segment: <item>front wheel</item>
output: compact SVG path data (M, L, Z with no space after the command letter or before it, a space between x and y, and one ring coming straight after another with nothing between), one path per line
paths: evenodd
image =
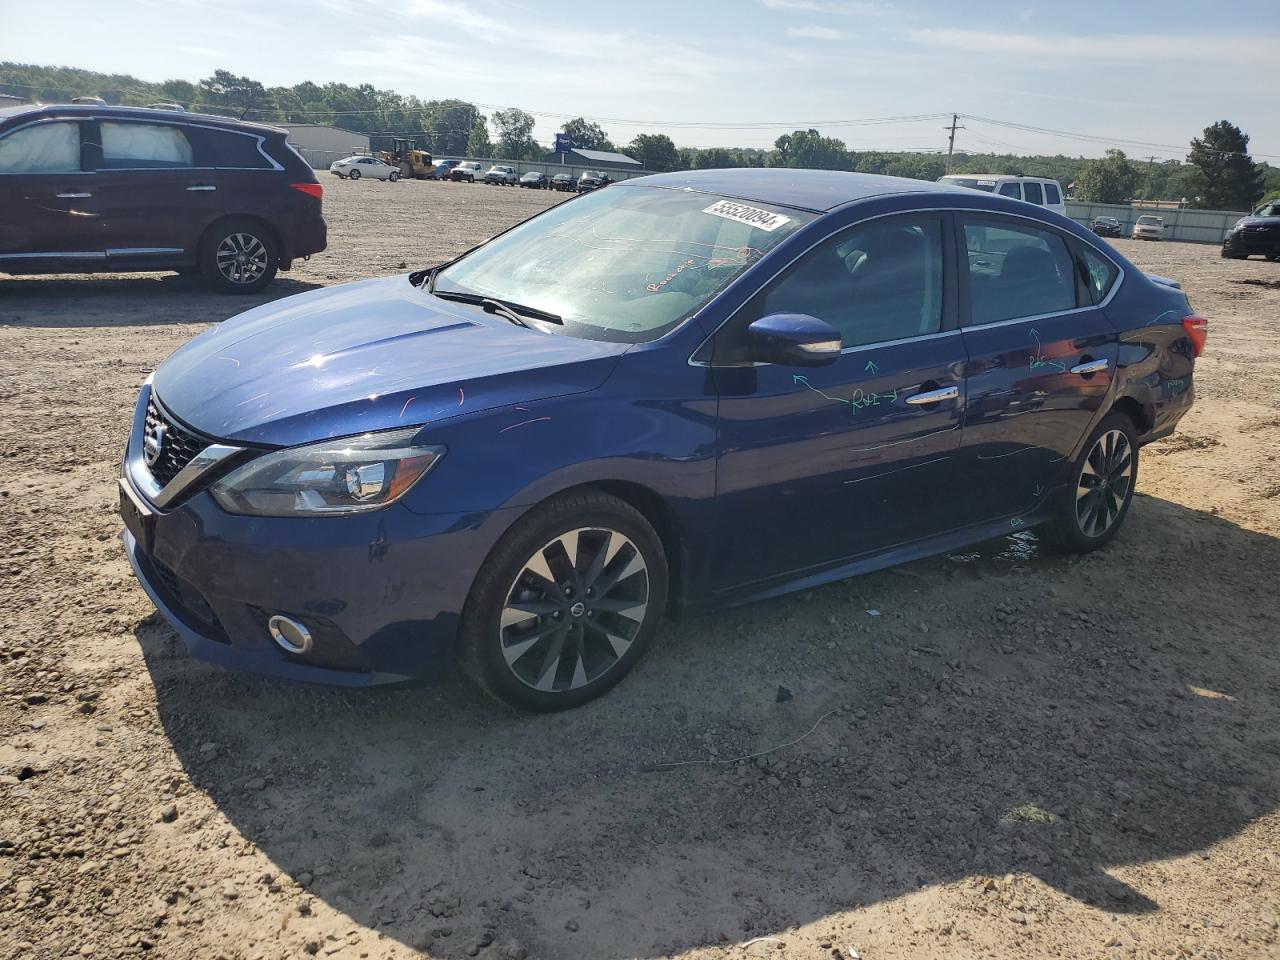
M359 170L353 169L348 174L349 179L353 180L357 180L361 178L361 173Z
M1131 504L1138 473L1138 449L1134 424L1125 414L1113 413L1106 416L1090 436L1073 468L1070 481L1061 494L1058 515L1044 528L1049 542L1064 552L1085 553L1103 546L1117 534Z
M398 182L401 178L401 172L397 170L393 170L389 172L388 177L389 181L394 182Z
M652 641L665 610L669 570L660 539L647 519L628 503L602 492L590 490L557 498L534 509L514 525L486 561L474 583L463 613L464 663L469 674L488 692L513 706L537 711L554 711L580 705L612 688L635 664Z

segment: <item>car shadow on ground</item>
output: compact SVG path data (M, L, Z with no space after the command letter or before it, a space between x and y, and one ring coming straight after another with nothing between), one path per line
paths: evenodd
M122 276L77 275L73 276L0 277L0 322L23 326L72 328L122 325L139 326L197 322L202 323L218 322L249 308L323 286L316 283L281 275L259 293L245 295L225 293L197 279L190 279L171 272Z
M638 957L769 934L937 883L1023 872L1109 912L1143 913L1162 909L1159 884L1120 883L1107 870L1204 851L1278 805L1276 706L1280 659L1263 637L1274 628L1280 600L1239 572L1280 569L1280 541L1167 501L1139 496L1122 536L1105 551L1075 560L1042 554L1028 534L800 595L670 626L665 639L617 690L586 708L551 716L518 715L483 699L459 679L431 688L339 693L226 673L189 661L167 626L146 621L138 632L168 735L197 788L206 792L241 834L318 897L363 925L432 954L461 956L472 944L518 940L535 956ZM730 760L800 740L750 762Z

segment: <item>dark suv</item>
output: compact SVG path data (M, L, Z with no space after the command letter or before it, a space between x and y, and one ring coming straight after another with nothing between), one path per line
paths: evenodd
M1280 200L1264 205L1250 215L1241 219L1228 230L1224 238L1221 255L1225 258L1243 259L1253 254L1260 254L1269 259L1280 261Z
M87 105L30 105L0 109L0 271L12 274L175 270L197 272L224 290L246 294L261 289L296 259L319 252L326 247L326 225L321 214L322 189L311 167L286 142L286 130L222 118L165 110Z

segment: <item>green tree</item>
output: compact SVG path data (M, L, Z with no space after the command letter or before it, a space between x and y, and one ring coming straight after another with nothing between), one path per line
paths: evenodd
M723 169L735 166L732 153L727 148L708 148L697 150L693 163L695 169Z
M478 122L483 128L485 119L473 104L460 100L450 99L441 101L429 101L421 107L424 120L423 127L429 148L437 155L467 153L470 138Z
M1238 127L1224 120L1205 128L1203 137L1193 139L1187 161L1199 169L1201 190L1194 205L1210 209L1233 210L1250 210L1263 192L1263 173L1248 154L1249 137Z
M217 69L212 76L199 81L199 93L203 106L222 107L224 112L247 115L254 119L274 118L276 113L274 102L261 82L233 74L226 70Z
M616 147L598 124L580 117L567 121L562 128L563 132L569 134L574 149L582 149L615 152Z
M529 156L538 149L532 135L536 119L526 112L517 108L510 108L494 112L491 118L497 137L497 148L500 158L518 160Z
M184 106L190 106L195 102L199 94L196 84L180 79L166 80L160 86L160 90L168 100Z
M1123 203L1133 198L1140 179L1140 173L1121 150L1109 149L1101 159L1089 161L1076 179L1075 195L1082 200L1103 203Z
M850 156L846 145L838 139L824 137L815 129L795 131L791 134L784 134L775 141L775 149L777 153L777 166L817 169L847 170L851 168Z
M680 166L680 159L675 143L665 134L641 134L636 136L627 148L629 155L642 162L647 170L662 172L677 170Z
M481 118L474 123L466 144L465 152L467 156L478 158L491 158L494 152L492 144L485 121Z

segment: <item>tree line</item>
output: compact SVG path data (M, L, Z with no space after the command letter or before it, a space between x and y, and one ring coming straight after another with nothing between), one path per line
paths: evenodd
M0 64L0 93L57 103L79 95L96 95L113 104L139 105L171 101L191 110L275 123L320 123L370 135L373 149L387 149L392 138L408 138L439 156L499 157L512 160L544 160L552 149L534 138L535 117L518 107L493 111L486 116L476 105L457 99L426 100L365 84L313 83L269 87L256 80L220 69L196 82L178 79L151 84L128 75L6 62ZM1185 199L1194 207L1244 210L1280 191L1280 170L1247 156L1248 135L1224 120L1193 140L1186 161L1131 160L1120 150L1110 150L1101 158L957 152L952 158L951 173L991 173L1049 177L1074 188L1076 198L1101 202L1126 202L1133 199ZM785 167L842 170L935 180L948 170L941 153L858 151L811 128L779 136L771 148L680 147L663 133L639 133L628 143L614 143L597 123L576 117L561 126L578 149L625 152L652 171L738 167Z

